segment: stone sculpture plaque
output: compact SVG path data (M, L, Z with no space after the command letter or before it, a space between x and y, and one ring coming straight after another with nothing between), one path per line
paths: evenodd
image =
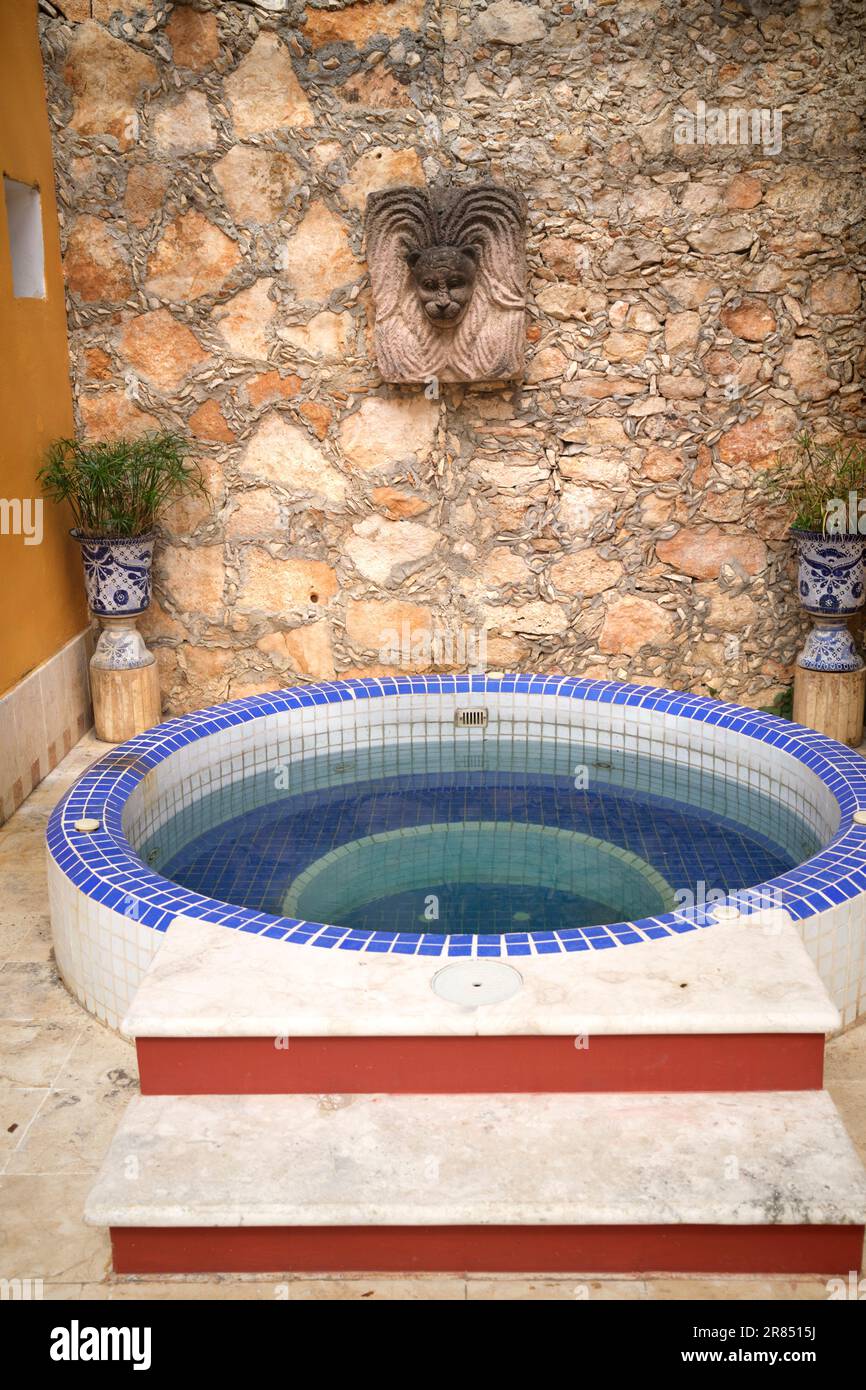
M521 376L524 368L526 275L525 253L526 201L518 191L489 182L470 185L441 184L427 189L400 186L369 194L366 205L367 256L375 308L374 344L379 369L387 383L507 381Z

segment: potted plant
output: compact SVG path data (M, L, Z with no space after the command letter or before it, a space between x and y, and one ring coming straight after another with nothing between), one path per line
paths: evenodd
M772 498L783 503L793 515L791 534L798 552L798 593L801 606L814 622L797 660L804 669L827 672L852 672L864 666L846 622L860 611L866 597L866 573L864 569L866 535L861 533L861 504L866 512L866 452L859 444L839 438L819 443L806 431L798 437L791 451L778 460L766 477L767 490ZM866 515L862 530L866 534Z
M146 665L153 661L134 625L136 618L148 608L151 596L151 568L157 516L162 507L186 493L205 490L199 467L189 462L186 438L169 430L137 438L95 442L61 439L52 443L38 477L43 490L52 501L69 503L75 525L70 533L81 547L87 596L91 612L103 622L103 631L91 664L99 669L127 669Z

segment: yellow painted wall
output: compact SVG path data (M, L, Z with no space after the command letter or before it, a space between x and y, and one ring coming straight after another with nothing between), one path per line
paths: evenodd
M36 0L0 0L0 170L6 176L39 187L42 203L46 293L45 299L14 298L5 206L0 188L0 498L35 498L40 495L35 477L46 446L54 438L74 432L69 374L64 297L50 139L37 26ZM88 625L78 548L68 536L69 519L65 511L45 501L43 508L43 542L26 546L22 535L0 535L0 694Z

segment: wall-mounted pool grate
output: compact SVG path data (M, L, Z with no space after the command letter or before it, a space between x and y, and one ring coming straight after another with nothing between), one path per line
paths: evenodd
M456 709L454 715L454 724L458 727L487 727L489 717L487 708L476 708L474 709Z

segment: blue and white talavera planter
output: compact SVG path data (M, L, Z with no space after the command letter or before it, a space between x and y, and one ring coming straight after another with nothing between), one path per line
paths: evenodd
M145 612L151 600L151 572L155 533L129 538L91 537L74 530L70 533L81 547L88 603L92 612L99 617L133 616Z
M858 653L846 621L861 610L866 596L866 571L864 567L866 537L855 535L836 535L795 529L791 532L798 548L798 590L801 607L815 622L796 661L804 669L827 672L849 672L861 669L864 663Z
M70 533L81 547L88 604L92 613L100 619L103 627L91 663L92 667L107 670L129 670L151 665L155 659L136 629L136 618L146 611L151 601L152 579L152 559L155 537L154 533L131 538L91 537L74 530Z

